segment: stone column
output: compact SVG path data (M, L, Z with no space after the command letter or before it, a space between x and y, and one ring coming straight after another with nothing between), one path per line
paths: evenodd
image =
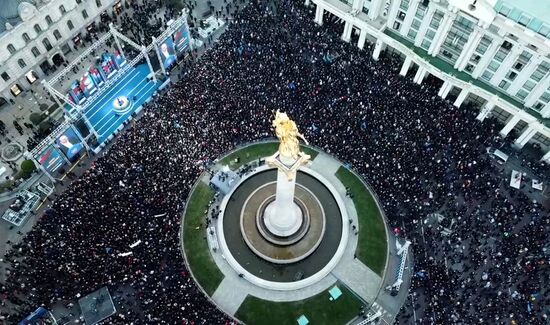
M403 64L399 74L403 76L407 76L406 75L409 69L412 62L412 60L411 58L407 56Z
M550 86L550 73L547 73L537 84L525 99L525 106L530 107L532 107L537 101L540 97Z
M441 23L428 50L428 54L435 56L438 54L439 50L445 39L449 31L456 16L455 14L447 12L443 18Z
M376 42L374 50L372 55L374 60L377 61L378 61L380 53L384 45L384 44L379 38Z
M393 0L390 7L388 14L388 18L386 22L386 26L392 30L393 30L393 26L397 15L400 4L400 0Z
M466 99L469 93L469 90L464 88L462 90L455 101L454 104L455 107L460 107L465 99Z
M464 69L466 65L469 61L472 55L483 35L481 28L476 26L474 30L470 35L462 50L462 51L454 66L454 68L460 71Z
M433 17L435 10L435 6L431 5L429 5L426 13L423 19L418 32L415 39L414 45L418 47L420 47L424 39L429 26L433 18Z
M472 73L472 77L476 79L483 74L487 67L498 50L502 44L503 40L501 39L496 39L494 37L491 43L488 48L482 56L480 60L474 69Z
M353 10L358 10L356 11L361 12L364 5L364 0L353 0L352 7Z
M530 77L535 71L543 60L543 56L537 55L532 58L523 69L512 83L508 89L507 92L514 95L520 90L523 85Z
M375 20L380 14L381 10L383 7L385 1L381 0L372 0L368 15L371 20Z
M523 50L523 46L519 43L514 46L499 66L499 67L492 77L490 83L496 87L502 80L510 70L512 66L515 62Z
M516 125L521 119L517 116L514 115L507 123L504 127L499 133L500 136L504 138L509 134L509 133Z
M537 132L536 128L532 125L529 125L525 131L515 140L514 145L519 148L523 148L523 147Z
M401 35L406 37L416 13L419 1L420 0L411 0L405 16L405 18L401 27L400 32Z
M364 49L364 47L366 40L367 33L365 29L361 29L361 30L358 42L358 46L360 49Z
M347 21L346 20L344 30L342 36L342 40L346 42L349 42L351 38L351 36L353 29L353 25L351 22Z
M543 161L549 164L550 164L550 151L548 151L541 159L541 161Z
M413 80L415 83L420 84L422 83L427 73L427 69L421 66L420 65L417 71Z
M323 19L324 9L318 4L317 3L315 18L314 22L321 26L323 25Z
M451 82L447 80L445 80L438 93L438 97L439 96L444 99L446 98L453 86Z
M490 113L494 107L495 106L495 102L491 100L485 104L476 117L479 121L483 121Z

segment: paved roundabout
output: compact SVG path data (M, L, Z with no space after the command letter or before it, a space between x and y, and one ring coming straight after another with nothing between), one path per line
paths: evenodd
M313 158L310 164L299 169L296 179L295 208L300 210L299 225L290 236L279 236L271 232L264 219L265 208L274 200L277 170L262 163L264 157L276 149L276 143L254 143L233 151L217 160L210 174L203 174L189 195L182 223L182 252L193 277L203 291L225 312L248 324L295 324L298 317L304 315L313 323L345 324L354 319L360 306L370 307L383 305L380 299L384 287L394 281L394 272L386 272L396 264L389 255L391 235L384 221L383 212L376 202L372 214L355 210L359 203L346 196L347 180L341 177L342 172L351 173L337 160L320 150L304 147ZM240 176L226 191L215 191L212 182L214 174L231 169ZM336 288L343 293L342 299L330 300L329 293ZM366 185L360 189L375 201ZM270 313L270 319L259 319L263 313ZM372 223L378 223L378 227L368 228ZM368 248L370 254L363 254ZM402 302L396 302L399 308ZM205 217L208 221L204 227Z

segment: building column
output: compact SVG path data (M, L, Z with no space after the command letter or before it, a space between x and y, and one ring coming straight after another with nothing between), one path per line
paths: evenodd
M512 66L516 61L518 57L523 51L523 46L519 43L514 46L499 66L497 70L491 78L490 83L496 87L502 80L510 70Z
M361 29L361 30L358 42L358 46L360 49L364 49L365 41L366 41L367 31L365 29Z
M317 3L315 18L314 22L321 26L323 25L323 21L324 9L318 4Z
M461 53L454 66L454 68L460 71L464 69L466 65L469 61L472 55L483 35L481 28L475 26L474 31L470 35L467 42L465 44Z
M541 109L540 113L543 118L550 118L550 102L549 102Z
M388 18L386 22L386 27L391 29L392 30L393 30L393 26L396 19L401 0L393 0L389 9L388 16Z
M499 132L499 135L503 138L505 138L509 133L516 125L521 119L518 116L514 115L506 124L503 129Z
M446 98L453 86L451 82L447 80L445 80L438 93L438 96L442 97L444 99Z
M353 0L352 7L352 9L357 11L361 13L364 3L365 0Z
M375 44L375 48L374 48L372 56L375 61L378 61L380 53L384 45L384 43L379 39L378 39Z
M427 69L421 66L420 65L417 71L413 80L415 83L420 84L422 83L428 71L427 70Z
M311 1L309 0L305 0L305 6L309 6Z
M523 69L512 83L508 89L507 92L514 95L518 92L525 82L529 79L532 74L538 67L538 66L543 60L542 56L539 55L531 59L527 65Z
M541 159L541 161L543 161L549 164L550 164L550 151L548 151Z
M480 60L474 69L472 73L472 77L475 79L479 78L483 73L500 47L502 45L503 41L502 39L494 39L491 43L488 48L482 56Z
M441 24L438 29L430 46L428 50L428 54L435 56L438 54L439 50L445 39L455 19L456 15L451 13L446 13L442 20Z
M386 1L380 0L372 0L368 15L371 20L375 20L379 16L385 2ZM361 10L362 8L364 6L361 6Z
M407 55L403 64L399 74L403 76L407 76L406 75L409 69L412 62L412 59L409 57Z
M429 26L432 20L433 16L435 12L435 6L431 5L429 5L426 13L422 21L415 39L414 45L417 47L420 47L424 39Z
M459 94L456 100L455 99L454 106L456 107L460 107L464 101L467 97L469 93L469 90L465 88L463 88Z
M413 19L415 16L418 6L419 0L411 0L405 16L405 18L401 27L400 31L399 31L402 36L406 37L410 28L412 24Z
M525 106L530 107L532 107L537 101L540 97L550 86L550 73L547 73L537 84L525 99Z
M523 148L523 146L529 142L533 136L537 133L537 131L535 127L531 125L529 125L525 131L515 140L514 145L519 148Z
M487 102L476 117L479 121L483 121L491 112L492 110L495 106L495 102L491 100Z
M348 42L350 41L353 28L353 24L350 22L346 21L345 23L344 30L342 36L342 40L346 42Z

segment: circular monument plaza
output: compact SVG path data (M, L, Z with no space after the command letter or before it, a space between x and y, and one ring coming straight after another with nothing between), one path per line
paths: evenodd
M193 277L200 287L222 310L247 324L305 324L309 323L345 324L355 319L357 324L370 318L375 319L397 313L405 299L392 292L396 283L408 287L409 272L404 272L403 264L410 261L390 251L398 249L374 194L362 179L329 154L298 143L300 135L295 124L283 113L278 112L273 123L279 141L262 142L244 146L218 159L209 172L202 175L190 193L182 222L182 251ZM261 320L262 314L271 316ZM398 270L401 278L395 279Z

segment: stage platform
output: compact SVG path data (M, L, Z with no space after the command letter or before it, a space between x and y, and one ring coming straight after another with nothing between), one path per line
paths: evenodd
M142 64L132 68L119 80L113 85L94 102L90 106L86 108L85 115L98 134L98 143L102 144L141 106L148 100L161 84L158 80L156 84L147 78L150 72L146 64ZM114 104L117 97L126 96L130 101L130 108L123 114L117 114L114 110Z

